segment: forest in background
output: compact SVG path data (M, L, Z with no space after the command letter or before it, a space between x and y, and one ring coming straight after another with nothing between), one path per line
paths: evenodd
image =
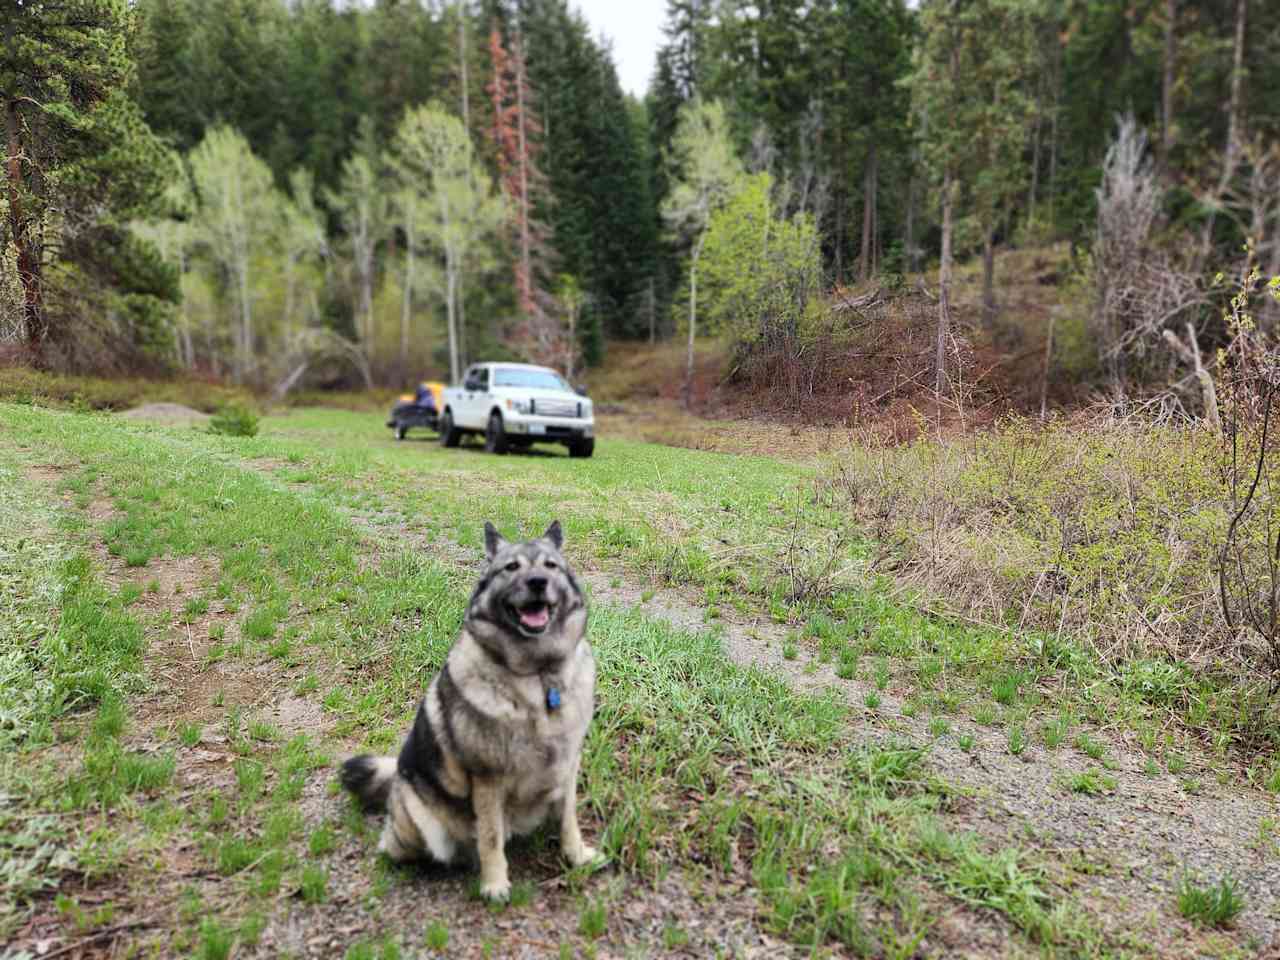
M839 356L867 330L855 284L902 291L919 270L930 317L935 389L946 393L974 338L994 343L1026 333L1001 305L1001 252L1071 241L1052 376L1134 393L1173 384L1175 401L1201 409L1200 359L1232 341L1219 275L1280 274L1280 26L1256 0L933 0L911 10L900 0L817 0L808 3L672 0L651 86L643 102L622 93L609 49L565 0L343 4L327 0L52 0L8 13L0 72L8 144L0 330L16 359L76 371L187 371L283 392L297 384L390 385L482 357L520 357L571 369L599 362L608 340L688 336L690 381L695 333L724 338L736 377L789 384L789 397L840 379ZM954 260L982 256L982 307L976 316L957 316L950 291Z

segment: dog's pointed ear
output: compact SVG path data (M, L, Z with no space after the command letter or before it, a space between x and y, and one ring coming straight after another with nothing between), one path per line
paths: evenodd
M552 543L557 551L561 550L563 543L563 535L561 526L559 520L554 520L543 535L543 539L547 540Z
M486 521L484 528L485 540L485 551L486 559L492 560L503 547L507 545L507 541L492 524L491 522Z

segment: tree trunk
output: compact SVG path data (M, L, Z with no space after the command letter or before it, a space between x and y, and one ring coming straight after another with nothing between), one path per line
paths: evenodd
M952 210L953 206L951 169L948 165L944 171L942 194L943 209L939 277L939 308L935 355L935 390L941 396L947 392L947 382L945 366L946 344L949 335L950 321L949 296L950 292L952 261Z
M1056 315L1051 308L1046 338L1040 393L1040 418L1042 422L1047 419L1047 387L1051 363Z
M871 252L874 216L873 208L875 196L876 170L876 145L873 141L869 148L867 160L864 169L863 200L863 213L860 254L859 259L859 282L867 282L871 265Z
M572 385L574 376L575 362L576 330L576 317L578 308L576 304L571 304L568 313L568 322L569 332L567 348L566 377Z
M655 307L654 279L651 275L648 282L648 309L649 331L649 340L650 346L654 344L656 340Z
M1228 128L1222 174L1210 204L1209 214L1203 229L1201 239L1201 263L1206 262L1209 257L1218 204L1226 192L1235 173L1238 162L1241 88L1243 76L1243 57L1248 0L1237 0L1230 96L1228 107Z
M881 235L878 211L878 154L873 172L871 200L872 220L872 249L871 277L879 274L881 267Z
M847 200L842 190L838 188L835 203L835 226L833 247L834 259L834 277L836 285L844 285L844 262L843 258L845 241L845 207Z
M531 273L531 249L528 194L528 146L526 140L526 124L524 100L526 77L522 42L518 33L514 40L517 73L516 84L518 119L518 146L519 150L520 198L519 211L521 290L517 291L521 298L521 308L528 315L534 314L533 281Z
M247 256L243 256L237 266L240 294L241 317L238 355L239 359L237 380L242 384L246 382L251 361L252 327L252 308L249 291L249 268Z
M471 360L468 348L467 328L465 306L465 272L460 264L457 268L456 293L457 302L456 306L457 316L457 349L460 367L466 366Z
M1042 118L1041 113L1042 101L1038 92L1036 103L1036 116L1033 131L1033 142L1030 183L1028 198L1028 222L1035 222L1041 152L1041 139Z
M1051 231L1056 224L1056 189L1058 150L1059 109L1061 97L1061 72L1062 44L1060 40L1055 43L1052 72L1053 94L1053 104L1050 122L1049 168L1048 190L1049 194L1049 224Z
M1174 120L1173 91L1175 77L1176 35L1175 27L1177 12L1177 0L1166 0L1162 92L1162 136L1160 150L1159 164L1162 173L1168 170L1169 158L1173 143Z
M282 400L304 375L310 364L310 359L304 359L274 387L272 393L275 400Z
M17 102L9 99L6 104L7 152L7 191L10 233L16 252L16 272L23 291L24 304L23 311L27 343L33 362L39 363L43 355L43 347L48 335L47 320L44 308L41 255L23 210L23 190L21 126Z
M917 188L916 172L913 164L908 184L905 218L905 252L907 269L911 272L915 272L918 268L918 263L915 252L915 211Z
M361 271L361 311L363 316L364 342L363 347L366 361L371 367L373 358L374 324L373 320L372 271L372 244L370 243L365 252L364 261Z
M409 330L412 307L412 293L414 274L413 238L411 223L406 223L406 259L400 330L400 355L399 359L400 375L402 382L408 377L409 361Z
M692 388L694 369L694 352L696 319L697 265L706 232L704 228L694 248L691 259L690 274L690 301L689 326L683 403L686 410L691 410Z
M454 385L459 383L460 371L456 317L456 300L457 290L456 285L457 269L452 256L446 256L447 281L446 302L450 368L450 382Z
M995 259L993 229L989 227L984 234L983 255L983 292L984 324L988 330L993 329L996 321L997 309L994 294L994 263Z
M464 127L469 143L471 135L469 107L468 71L466 41L466 10L461 4L458 11L459 15L458 34L458 50L460 70L461 108Z

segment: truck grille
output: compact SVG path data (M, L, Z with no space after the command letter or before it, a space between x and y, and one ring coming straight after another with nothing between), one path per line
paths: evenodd
M567 401L544 399L535 399L533 403L533 412L540 416L575 418L580 416L580 403L573 401Z

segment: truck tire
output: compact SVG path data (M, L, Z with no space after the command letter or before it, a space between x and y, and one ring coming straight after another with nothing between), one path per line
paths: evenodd
M398 441L403 441L407 433L407 426L398 423L395 428L395 436Z
M499 412L494 411L489 418L485 434L485 451L501 455L508 453L508 441L504 431L503 419Z
M458 446L461 438L461 431L455 428L451 412L447 411L440 416L439 439L442 446L448 448L454 448Z
M593 455L594 447L594 438L583 438L572 440L569 445L569 453L570 457L579 458L589 458Z

